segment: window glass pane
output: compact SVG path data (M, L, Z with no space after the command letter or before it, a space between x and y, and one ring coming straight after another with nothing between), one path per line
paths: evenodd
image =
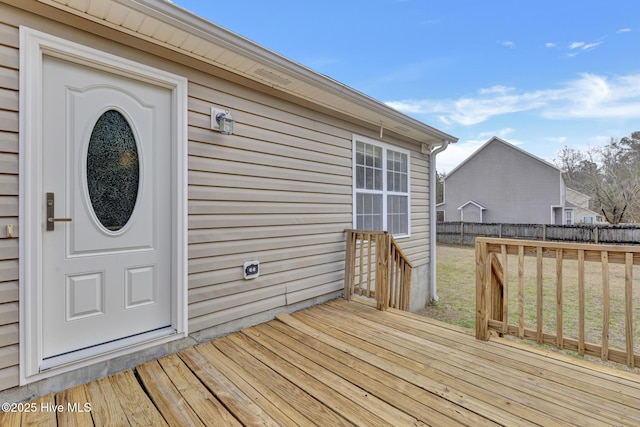
M381 230L383 225L382 199L382 195L376 194L357 194L357 202L356 229L375 230Z
M361 166L356 166L356 188L364 188L365 178L365 168Z
M127 224L133 212L138 197L139 179L140 172L137 145L133 132L128 122L120 112L113 110L108 110L97 121L90 136L87 155L87 167L86 172L88 191L92 207L97 218L106 229L113 231L119 230Z
M404 196L390 195L387 198L387 227L389 232L395 235L399 235L408 234L408 197Z

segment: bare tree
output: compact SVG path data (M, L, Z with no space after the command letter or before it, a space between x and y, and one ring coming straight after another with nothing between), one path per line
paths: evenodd
M556 162L565 172L565 181L567 185L592 197L592 208L602 213L606 220L613 225L628 221L640 221L640 203L638 199L640 195L640 132L635 132L629 137L625 137L619 140L612 138L607 145L590 149L584 152L565 147L560 153Z

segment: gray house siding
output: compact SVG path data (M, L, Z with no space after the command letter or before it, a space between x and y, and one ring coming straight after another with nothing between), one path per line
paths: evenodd
M468 159L445 177L445 203L438 208L445 211L445 221L458 221L475 222L477 215L471 217L470 210L477 210L475 206L467 205L462 217L460 207L472 200L486 208L482 214L482 221L488 223L549 223L553 221L553 207L562 205L563 181L559 169L541 160L498 138L493 138Z
M20 49L19 26L23 25L188 78L188 161L188 260L188 332L198 340L218 335L269 319L279 312L292 311L342 295L345 248L343 229L353 228L352 137L356 133L409 151L411 176L411 236L399 240L400 245L415 267L412 281L422 299L421 308L428 299L430 260L430 156L419 141L387 130L381 139L379 127L333 112L306 99L300 99L182 54L160 47L133 35L114 30L49 7L41 14L42 5L31 0L15 7L0 3L0 171L3 176L0 231L0 391L19 385L20 312L18 239L6 235L6 225L19 223L18 157L19 153L19 98ZM211 129L211 105L228 107L237 123L234 135L221 135ZM260 278L244 281L242 264L250 260L260 260ZM34 13L23 10L18 6L33 7Z

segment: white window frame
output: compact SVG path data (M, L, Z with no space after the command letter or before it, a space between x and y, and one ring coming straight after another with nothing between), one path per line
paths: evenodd
M382 194L382 214L383 221L382 230L388 231L387 216L387 199L389 195L399 195L407 197L407 233L403 234L394 234L394 238L411 238L411 170L410 166L411 162L411 158L410 151L405 149L370 138L357 135L353 135L352 142L352 181L353 197L352 201L353 211L353 228L357 228L357 194ZM357 169L356 158L357 142L373 145L382 149L382 164L383 168L382 179L383 180L382 191L378 190L358 189L356 181L357 177ZM387 151L392 151L403 154L407 156L407 192L405 193L388 191L387 178Z
M565 225L575 225L574 218L574 211L569 209L568 209L566 210L565 211L565 217L564 221Z

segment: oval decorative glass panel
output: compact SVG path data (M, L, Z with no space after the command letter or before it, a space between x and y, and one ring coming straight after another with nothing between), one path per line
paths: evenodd
M126 119L120 112L113 110L108 110L99 117L92 131L88 147L86 172L89 197L95 214L102 226L111 231L117 231L123 228L130 219L137 201L140 176L140 168L136 141L132 129Z

